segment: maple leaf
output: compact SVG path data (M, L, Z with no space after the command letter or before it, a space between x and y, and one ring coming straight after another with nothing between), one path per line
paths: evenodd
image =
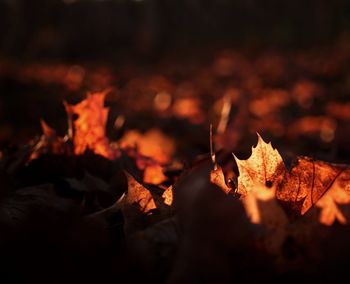
M105 130L109 109L104 107L104 102L107 91L98 93L88 94L86 99L75 105L70 105L65 103L66 110L70 120L73 120L73 115L78 115L77 119L73 121L74 127L74 133L73 137L74 147L74 153L78 155L84 153L88 149L109 159L114 159L115 154L109 144L109 141L105 134Z
M256 147L252 147L252 153L248 160L240 160L234 155L235 160L237 164L239 172L238 183L238 187L237 192L242 195L246 195L256 184L266 185L267 187L271 187L275 184L282 179L286 171L282 158L277 150L272 148L271 142L267 144L261 137L258 133L258 142Z
M285 205L298 215L304 215L311 207L315 205L321 208L320 222L324 224L331 225L336 219L341 223L346 223L347 219L338 208L337 204L348 204L350 201L350 191L348 183L350 179L348 166L329 163L312 159L308 157L298 157L289 172L287 171L280 155L276 149L273 149L271 143L266 144L258 134L258 145L252 149L252 154L249 159L241 161L235 157L239 169L238 186L238 191L241 195L241 199L246 209L247 214L253 223L261 223L260 217L261 211L256 205L255 188L256 186L260 187L258 194L263 194L264 190L261 186L266 185L275 188L274 193L277 200Z
M321 161L318 161L308 157L298 157L294 163L289 173L286 174L284 179L278 187L276 193L277 199L283 202L294 211L303 215L327 192L339 176L344 170L346 166L342 165L332 164Z

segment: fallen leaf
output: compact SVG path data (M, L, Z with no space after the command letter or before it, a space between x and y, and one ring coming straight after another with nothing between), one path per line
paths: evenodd
M35 145L33 149L33 151L30 157L30 161L31 160L38 158L41 154L45 153L56 154L63 154L68 150L67 145L62 137L58 136L55 130L48 125L44 120L41 120L41 126L43 133L39 140Z
M230 192L231 192L232 189L227 186L225 181L225 177L221 167L217 165L216 165L214 169L210 171L210 179L211 183L215 184L227 194Z
M256 184L262 184L271 187L276 184L282 179L286 171L282 158L277 150L272 148L271 142L267 144L261 137L258 133L258 143L256 147L252 147L252 153L248 160L240 160L234 155L238 168L239 172L238 183L238 187L237 192L242 195L248 194L250 190L252 190Z
M162 197L164 200L164 204L170 206L172 205L173 201L173 188L171 185L170 187L166 189L162 195Z
M298 157L296 160L289 173L286 174L284 180L277 186L276 197L295 212L302 215L306 213L330 188L345 168L346 166L327 163L322 161L318 161L308 157Z
M151 210L156 209L156 206L153 198L150 192L142 185L135 180L130 174L126 173L126 174L128 181L128 191L126 195L125 201L125 205L133 205L137 204L140 212L144 214L149 213Z
M333 164L317 160L307 157L298 157L289 172L287 171L280 155L276 149L273 149L271 143L266 144L258 134L258 142L257 146L252 148L252 155L246 160L240 160L235 157L238 167L239 172L238 183L238 192L242 197L242 201L246 208L247 213L253 223L260 223L261 210L256 204L256 194L261 194L260 198L264 196L268 196L272 199L272 192L268 193L265 188L255 191L256 185L270 187L274 188L273 195L281 203L292 212L297 215L304 215L311 207L315 205L322 208L319 222L330 225L336 220L344 224L348 221L339 210L336 203L346 204L350 201L349 179L349 167L345 165ZM256 193L251 194L252 190Z
M150 191L141 184L134 179L129 173L125 172L128 182L128 189L127 193L122 202L121 210L125 219L125 229L126 233L131 233L136 231L145 227L145 215L150 214L153 210L157 208L154 200Z
M105 134L105 130L109 109L104 107L104 102L107 92L102 92L98 93L88 94L86 99L76 105L70 105L65 103L66 110L69 117L72 121L74 116L78 117L73 121L74 129L73 139L74 145L74 152L76 155L83 154L88 148L98 154L110 159L115 159L115 154L113 150L109 145L109 141Z

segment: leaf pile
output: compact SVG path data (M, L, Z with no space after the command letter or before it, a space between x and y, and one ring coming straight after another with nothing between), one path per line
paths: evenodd
M278 151L258 137L258 143L248 160L235 159L238 169L238 179L228 183L225 176L229 176L225 162L212 161L209 155L196 159L189 165L178 164L173 156L176 148L168 137L155 130L143 136L138 133L111 142L105 135L108 110L104 106L105 93L89 94L87 99L74 106L66 104L69 126L66 136L61 137L43 122L43 135L22 148L2 153L0 165L0 181L2 188L0 199L0 226L3 233L0 240L5 276L20 281L34 278L43 283L47 281L61 283L67 279L92 283L115 279L119 281L166 282L170 283L215 281L219 283L296 280L324 280L346 272L345 264L350 260L347 253L350 247L349 205L350 201L349 166L332 164L300 156L288 170ZM147 147L161 140L160 146ZM148 168L154 176L145 174Z

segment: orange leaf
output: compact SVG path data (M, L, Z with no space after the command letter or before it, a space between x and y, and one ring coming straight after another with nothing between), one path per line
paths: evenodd
M347 218L339 209L337 204L350 204L350 171L348 166L335 164L319 161L306 157L298 157L296 161L289 172L286 169L282 159L277 150L272 148L271 143L266 144L259 135L257 146L252 148L252 155L246 160L240 160L235 157L238 167L239 172L238 183L238 192L242 195L241 199L246 209L247 214L253 223L260 223L260 219L261 211L256 204L257 195L266 196L270 195L264 186L275 188L275 198L288 207L295 213L299 215L303 215L314 205L321 208L320 222L327 225L331 225L336 220L343 224L347 223ZM260 189L256 190L257 184Z
M282 158L277 150L272 148L271 142L267 144L261 137L258 133L258 143L256 147L252 147L252 153L248 160L241 160L234 156L238 167L239 172L238 183L238 193L244 195L248 194L256 184L261 184L270 187L277 183L276 182L282 178L286 171Z
M77 118L74 122L74 135L73 139L74 145L74 151L76 155L83 154L88 148L98 154L110 159L113 159L115 155L109 144L109 140L105 135L105 130L109 109L104 107L104 102L107 92L99 92L101 93L88 94L86 99L75 105L65 104L67 113L72 119L75 114Z
M215 184L227 194L231 191L231 187L230 189L226 184L224 174L221 167L217 165L215 166L217 167L210 171L210 179L211 183Z
M344 169L343 165L332 164L321 161L317 161L307 157L298 157L291 170L285 177L284 181L278 186L276 194L277 198L287 204L293 210L303 215L328 191Z
M125 172L128 182L128 191L124 200L126 206L130 206L137 205L136 209L145 214L149 213L151 210L156 209L155 201L154 200L151 194L148 189L147 189L141 184L136 181L131 175L126 172Z
M172 205L173 201L173 188L171 185L170 187L166 189L162 195L162 197L164 200L164 204L170 206Z

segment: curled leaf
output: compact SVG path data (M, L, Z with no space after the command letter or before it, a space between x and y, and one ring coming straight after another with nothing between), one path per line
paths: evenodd
M210 173L210 182L216 185L227 194L231 191L231 187L230 189L226 184L224 174L221 167L217 165Z

